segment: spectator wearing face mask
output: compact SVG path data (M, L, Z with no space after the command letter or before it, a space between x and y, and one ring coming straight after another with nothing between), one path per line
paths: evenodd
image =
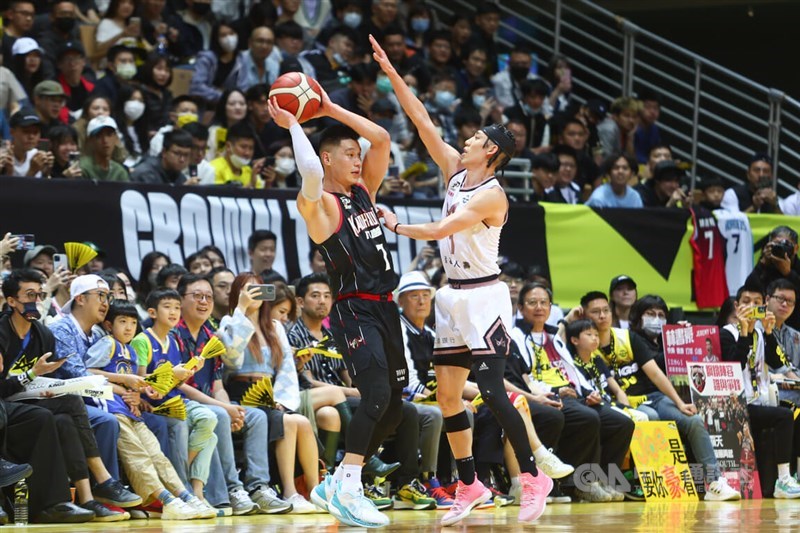
M431 97L426 101L425 105L430 115L435 117L441 125L443 130L443 140L452 146L456 146L457 140L457 131L454 120L454 110L456 103L456 80L451 77L440 77L433 80L431 87Z
M225 87L231 87L233 82L229 79L237 63L237 53L239 41L239 37L232 25L225 22L219 22L212 29L209 49L198 52L195 63L195 70L190 83L189 94L204 99L209 106L217 103Z
M250 127L245 122L239 122L228 129L225 149L222 155L210 162L215 171L215 183L219 185L224 184L237 184L247 188L264 188L264 183L259 175L264 162L251 166L254 149L255 139Z
M301 179L296 169L296 164L293 149L290 142L283 141L279 141L272 144L268 149L267 162L274 161L273 165L265 163L263 177L266 188L275 188L282 189L299 187Z
M521 100L513 107L504 111L505 116L510 120L519 120L526 126L526 146L536 153L548 150L550 143L550 129L549 122L551 113L547 98L549 87L545 81L540 79L526 80L520 84Z
M147 127L147 121L145 117L146 106L143 93L137 86L121 86L119 97L114 103L112 115L120 127L120 139L128 154L123 163L126 168L131 169L140 163L147 152L149 138Z
M316 38L315 44L315 48L323 49L335 30L345 27L353 31L355 36L362 35L362 23L364 20L364 8L360 0L342 0L344 1L334 3L334 7L332 15L329 19ZM358 44L360 40L356 38L354 43Z
M492 76L491 81L494 87L495 95L500 105L504 107L511 108L522 100L521 83L527 80L536 80L536 75L531 72L532 63L533 61L530 49L524 45L519 45L512 49L509 55L509 60L508 67L504 70Z
M349 76L347 70L355 55L354 53L357 40L355 32L350 28L343 25L330 31L324 48L305 51L300 54L300 58L306 61L312 68L314 72L306 73L318 81L324 90L329 93L346 86L346 81Z
M129 84L137 72L134 53L131 49L124 46L112 46L107 55L108 65L106 71L106 75L97 82L94 94L107 97L112 101L117 100L119 89L123 84Z
M193 122L197 122L200 118L201 110L196 98L188 95L184 95L175 98L172 102L172 108L169 114L169 124L160 128L150 141L149 156L159 156L163 150L164 136L169 132L181 128L186 125Z

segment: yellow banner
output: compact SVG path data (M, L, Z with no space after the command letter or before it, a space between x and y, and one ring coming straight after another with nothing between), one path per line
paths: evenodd
M658 501L697 501L698 498L686 455L675 422L671 421L658 421L654 422L637 422L630 447L645 497L647 502Z

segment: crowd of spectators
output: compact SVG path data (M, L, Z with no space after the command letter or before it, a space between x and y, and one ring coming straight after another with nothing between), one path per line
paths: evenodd
M702 176L694 192L684 171L692 162L676 161L660 121L661 95L647 87L608 103L577 93L570 58L558 53L543 63L522 41L509 48L497 37L504 11L490 0L479 4L474 12L445 19L422 2L393 0L277 1L143 0L103 1L10 0L5 13L2 46L5 67L0 70L0 134L5 142L0 152L0 171L5 175L186 185L232 185L253 188L296 188L299 182L287 133L273 124L265 107L270 85L284 72L300 71L318 80L333 101L384 126L391 133L393 161L381 193L391 197L439 198L443 179L399 105L387 80L372 61L367 35L374 34L393 63L426 106L446 142L458 147L482 125L500 121L516 134L520 169L529 161L533 178L507 178L505 184L523 192L511 195L512 201L582 203L595 207L686 207L700 203L733 211L799 214L797 195L781 200L772 188L773 169L770 157L761 153L742 163L745 184L726 188L715 176ZM324 119L304 123L307 133L317 133L331 121ZM190 80L173 86L173 76L188 71Z

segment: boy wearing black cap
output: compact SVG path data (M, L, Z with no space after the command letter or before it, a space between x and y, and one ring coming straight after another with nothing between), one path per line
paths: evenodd
M746 177L747 183L731 187L726 190L722 202L722 208L734 212L738 211L746 213L770 213L781 214L776 193L772 187L772 177L773 171L772 162L768 154L762 153L755 153L749 161Z
M426 224L400 224L395 213L382 211L385 227L396 234L419 240L438 240L449 285L438 290L435 303L437 328L434 352L434 363L438 386L437 397L444 419L445 430L456 461L459 477L455 503L442 519L442 525L448 526L463 520L473 508L489 500L491 493L476 476L472 448L472 433L461 396L471 370L474 375L483 399L500 423L515 452L520 467L521 505L519 521L532 522L544 512L545 500L553 485L552 480L537 469L523 421L504 392L505 361L510 352L513 311L507 285L499 281L497 258L500 234L508 214L508 198L494 173L512 158L516 148L513 134L500 124L484 127L467 140L461 154L442 140L424 106L413 94L376 40L370 36L375 59L391 82L398 100L414 124L431 156L447 178L442 220Z
M42 122L36 111L31 108L22 108L11 117L10 124L12 141L10 150L3 150L0 154L0 172L4 175L35 177L41 177L49 173L55 159L51 153L38 150L37 146L41 137Z

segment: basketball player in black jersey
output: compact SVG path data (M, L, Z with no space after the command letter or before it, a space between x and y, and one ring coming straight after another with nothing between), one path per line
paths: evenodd
M361 394L361 402L354 414L346 435L345 456L334 475L329 477L312 492L312 501L349 525L364 527L380 527L389 523L388 517L378 511L364 495L361 485L361 467L364 457L373 452L400 422L402 403L401 393L408 380L408 371L404 356L399 310L390 297L398 281L374 204L376 194L388 169L390 157L390 136L380 126L331 102L323 91L321 108L315 117L327 116L343 123L326 129L321 136L318 158L296 118L271 100L269 108L275 123L290 130L298 169L302 177L302 188L297 199L297 206L306 223L310 238L322 251L335 299L331 315L331 329L355 384ZM359 136L363 137L372 145L362 162Z

